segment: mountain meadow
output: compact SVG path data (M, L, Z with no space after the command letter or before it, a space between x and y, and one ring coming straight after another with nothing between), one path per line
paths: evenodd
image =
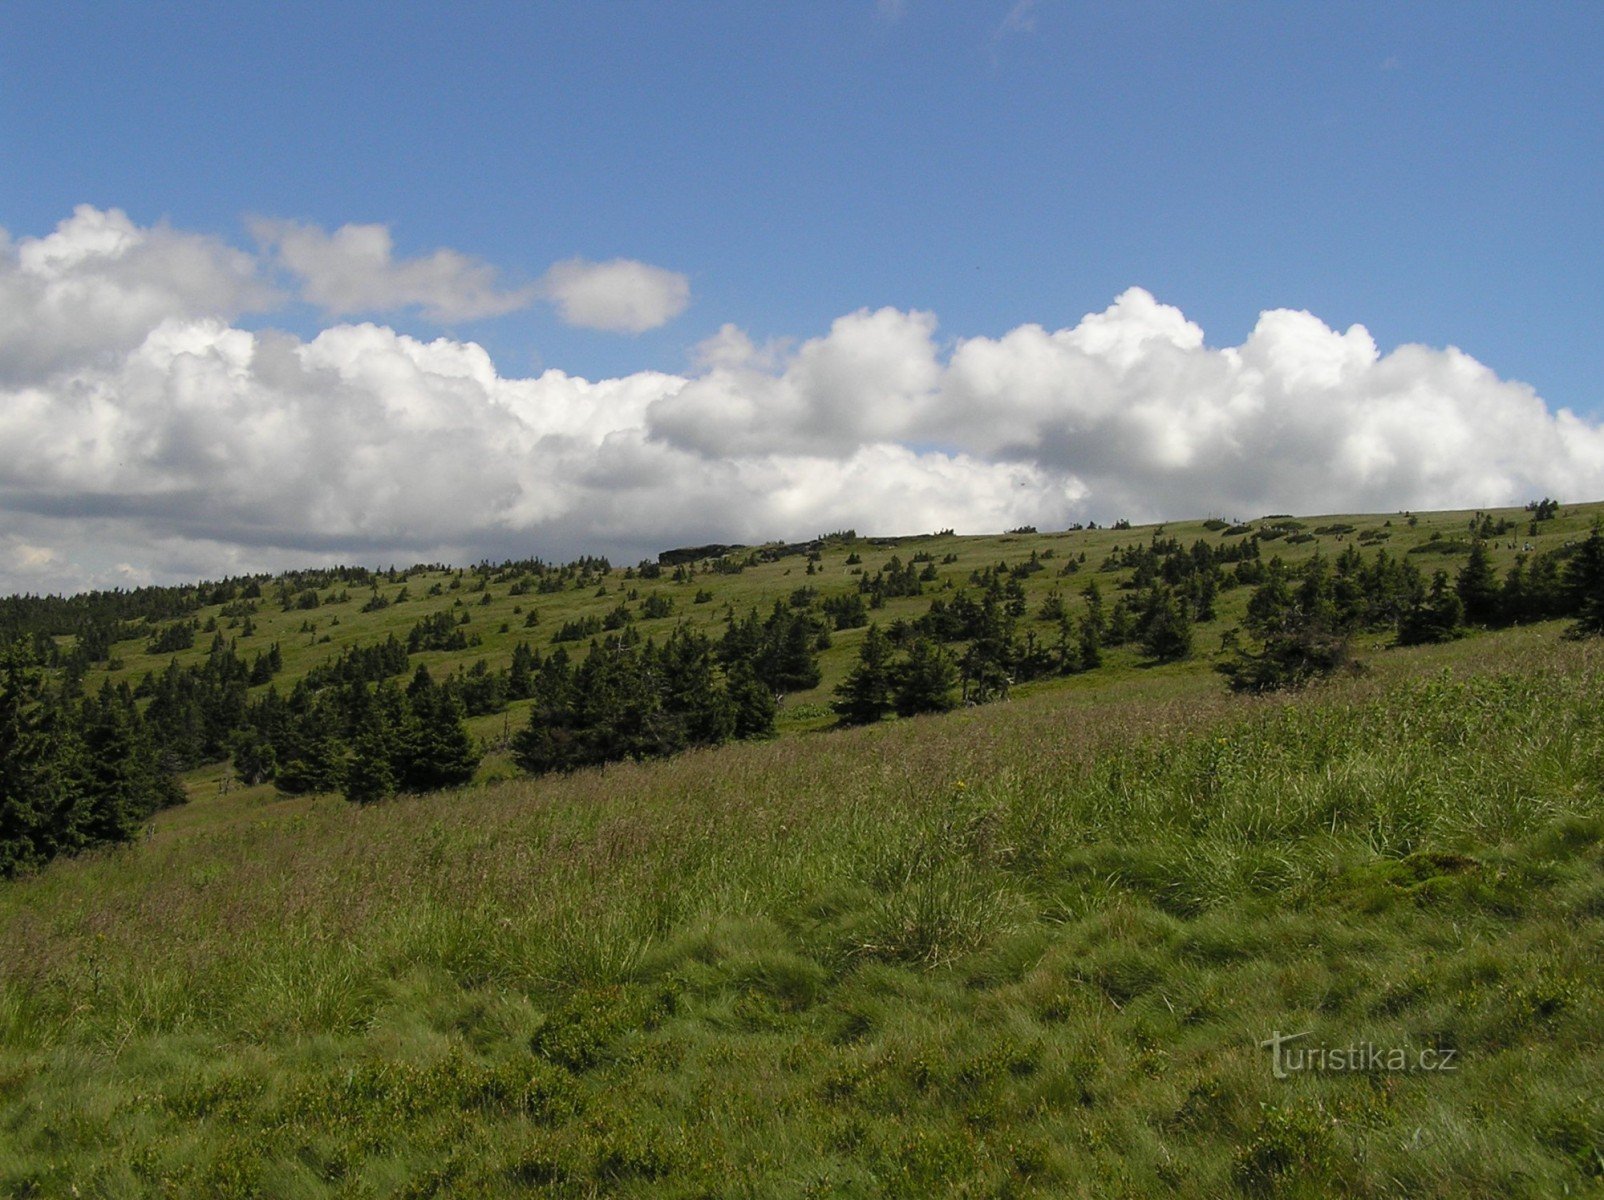
M1292 517L885 538L839 530L799 544L686 547L630 567L594 559L297 571L176 587L0 600L0 1188L6 1196L428 1197L1548 1197L1604 1191L1604 506L1542 500L1523 509Z

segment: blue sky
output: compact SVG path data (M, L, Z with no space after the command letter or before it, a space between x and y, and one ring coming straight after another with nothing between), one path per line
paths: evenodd
M1598 86L1604 7L1593 5L1036 4L1008 25L1011 4L874 3L505 5L8 5L1 225L40 234L84 201L239 239L248 212L320 223L388 222L401 252L451 246L526 278L567 255L639 257L689 274L697 299L675 328L638 341L582 335L526 314L462 328L511 364L551 363L589 375L684 366L684 347L728 320L763 336L813 334L842 312L885 304L936 311L947 334L999 333L1021 322L1069 323L1134 284L1181 308L1216 341L1237 341L1264 307L1304 307L1335 327L1362 321L1382 343L1455 344L1558 404L1598 413L1604 372L1604 237L1604 103Z
M1338 333L1359 322L1385 355L1404 343L1460 348L1503 380L1529 383L1548 410L1602 415L1604 157L1604 7L1596 5L1349 4L805 3L107 5L22 1L0 13L0 224L15 242L46 237L81 204L257 253L253 217L329 232L351 223L387 226L398 261L449 250L490 272L507 294L535 287L558 261L629 259L684 276L689 302L661 324L634 334L582 327L545 303L447 320L405 305L334 308L288 286L277 304L238 304L219 315L246 331L285 330L306 341L338 321L371 319L400 334L478 342L507 379L553 367L591 379L699 371L704 341L731 323L759 346L825 337L838 319L862 309L933 313L936 354L1033 323L1066 330L1136 286L1200 327L1208 348L1243 345L1267 310L1304 310ZM924 425L880 441L923 449L968 444ZM994 446L987 461L1028 459Z

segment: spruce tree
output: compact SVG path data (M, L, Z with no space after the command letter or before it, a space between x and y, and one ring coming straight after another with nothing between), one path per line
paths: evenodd
M575 765L573 744L576 728L573 674L566 651L560 647L538 664L533 681L533 701L527 723L512 739L511 750L515 763L522 769L536 774L568 769Z
M1101 623L1094 620L1089 612L1081 621L1079 627L1079 666L1081 670L1087 671L1095 669L1103 663L1100 646L1101 634Z
M1577 618L1567 632L1570 636L1579 637L1604 635L1604 528L1595 523L1590 535L1569 562L1564 580L1571 611Z
M658 658L663 709L678 728L676 740L685 745L716 745L732 737L736 721L733 705L725 689L718 687L711 644L706 637L683 625L671 633Z
M892 708L890 665L891 646L878 624L870 624L860 651L857 666L836 689L832 708L845 724L866 724L878 721Z
M85 823L79 829L85 845L108 844L131 840L155 811L183 801L184 793L170 773L164 770L130 696L106 687L96 696L82 702L78 735L83 751L83 778L88 800Z
M466 728L462 704L453 693L431 681L421 685L416 676L408 691L408 704L411 710L413 737L407 751L406 772L400 783L408 791L427 791L463 785L471 780L481 756ZM419 667L419 675L427 680L426 669Z
M1450 586L1446 572L1437 570L1428 592L1416 601L1400 623L1398 634L1398 644L1409 645L1447 641L1461 636L1464 614L1464 605L1457 592Z
M535 673L538 667L538 660L527 643L520 641L514 647L507 682L507 695L509 699L516 700L527 699L534 695Z
M1151 592L1141 620L1141 642L1144 652L1163 663L1188 657L1192 648L1192 625L1184 605L1168 585L1156 585Z
M777 601L774 614L770 619L765 657L767 661L768 681L778 691L799 691L817 687L821 679L815 648L815 635L808 617L803 613L786 614Z
M49 744L41 725L41 693L39 676L13 652L0 675L0 878L47 861L56 851L48 829L56 790Z
M351 744L351 753L344 767L343 791L346 799L356 803L370 803L386 799L395 794L399 783L398 773L395 767L395 730L387 729L376 712L368 715L356 731Z
M271 743L254 724L237 731L234 739L232 756L235 775L248 787L273 778L277 768L276 757Z
M321 706L307 708L293 717L287 735L287 747L278 754L280 764L273 780L279 790L291 794L313 793L331 791L340 785L343 769L343 751L331 728L332 716Z
M1468 560L1457 576L1455 589L1463 605L1465 618L1472 623L1485 624L1496 620L1499 615L1499 585L1484 541L1478 538L1472 546Z
M958 700L956 692L958 681L957 669L949 654L938 645L923 638L914 640L909 648L907 660L895 671L895 708L899 715L905 717L926 713L946 712L956 707Z
M727 670L725 687L734 715L733 736L744 739L771 736L774 731L778 706L773 693L756 675L748 663L738 663Z

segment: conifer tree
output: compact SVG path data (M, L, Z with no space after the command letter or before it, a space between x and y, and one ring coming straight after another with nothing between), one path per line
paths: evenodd
M861 647L857 666L836 689L832 708L845 724L865 724L879 721L892 707L890 664L891 646L878 624L870 624Z
M1162 662L1174 661L1185 657L1192 652L1192 632L1191 621L1184 605L1169 586L1160 584L1152 589L1141 620L1141 644L1146 653Z
M1405 615L1399 626L1398 641L1400 645L1409 645L1448 641L1461 636L1464 614L1463 602L1456 591L1450 586L1446 572L1438 571L1434 576L1429 591L1417 601Z
M1484 541L1478 538L1472 545L1468 560L1456 578L1455 589L1463 605L1465 619L1475 624L1485 624L1496 620L1499 614L1499 585Z
M387 799L395 794L399 780L394 760L396 754L395 731L386 728L375 711L367 715L357 730L351 742L351 753L344 766L343 790L346 799L356 803L369 803Z
M732 734L739 739L771 736L774 731L778 707L773 693L756 675L748 663L739 663L727 670L725 687L733 712L734 719Z
M538 660L527 643L520 641L514 647L507 682L507 694L510 699L517 700L527 699L534 695L535 673L538 666Z
M950 656L941 646L923 638L917 638L910 645L907 659L894 672L895 708L900 716L907 717L925 713L937 713L949 711L957 705L958 672Z
M0 878L49 860L56 848L49 829L57 795L50 745L42 725L43 712L40 677L14 653L4 664L0 679Z
M405 770L399 784L407 791L426 791L463 785L471 780L481 756L466 728L462 704L453 693L433 682L425 667L420 667L408 689L407 702L410 712L411 743L405 748Z
M663 710L677 727L673 739L681 745L715 745L731 738L736 722L734 707L725 689L718 686L711 643L699 633L682 624L670 635L658 657Z
M277 768L276 756L272 744L255 725L250 725L236 732L233 743L233 769L238 779L248 787L273 778Z
M331 715L315 706L292 717L287 736L287 747L277 755L280 764L274 778L278 790L291 794L313 793L331 791L340 785L343 767L342 749L331 728Z
M1604 526L1595 523L1590 535L1569 562L1564 580L1571 611L1577 619L1567 632L1574 637L1604 635Z
M1101 623L1093 620L1090 613L1082 618L1079 627L1079 668L1085 671L1094 670L1102 664L1102 658L1100 646L1101 634Z

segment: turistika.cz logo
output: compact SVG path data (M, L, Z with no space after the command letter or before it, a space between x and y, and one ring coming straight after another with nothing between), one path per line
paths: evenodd
M1276 1030L1258 1046L1271 1052L1272 1075L1278 1079L1287 1079L1298 1073L1373 1073L1452 1072L1458 1070L1458 1053L1456 1049L1437 1046L1420 1047L1379 1045L1368 1041L1333 1047L1321 1045L1296 1044L1313 1033L1308 1030L1288 1035Z

